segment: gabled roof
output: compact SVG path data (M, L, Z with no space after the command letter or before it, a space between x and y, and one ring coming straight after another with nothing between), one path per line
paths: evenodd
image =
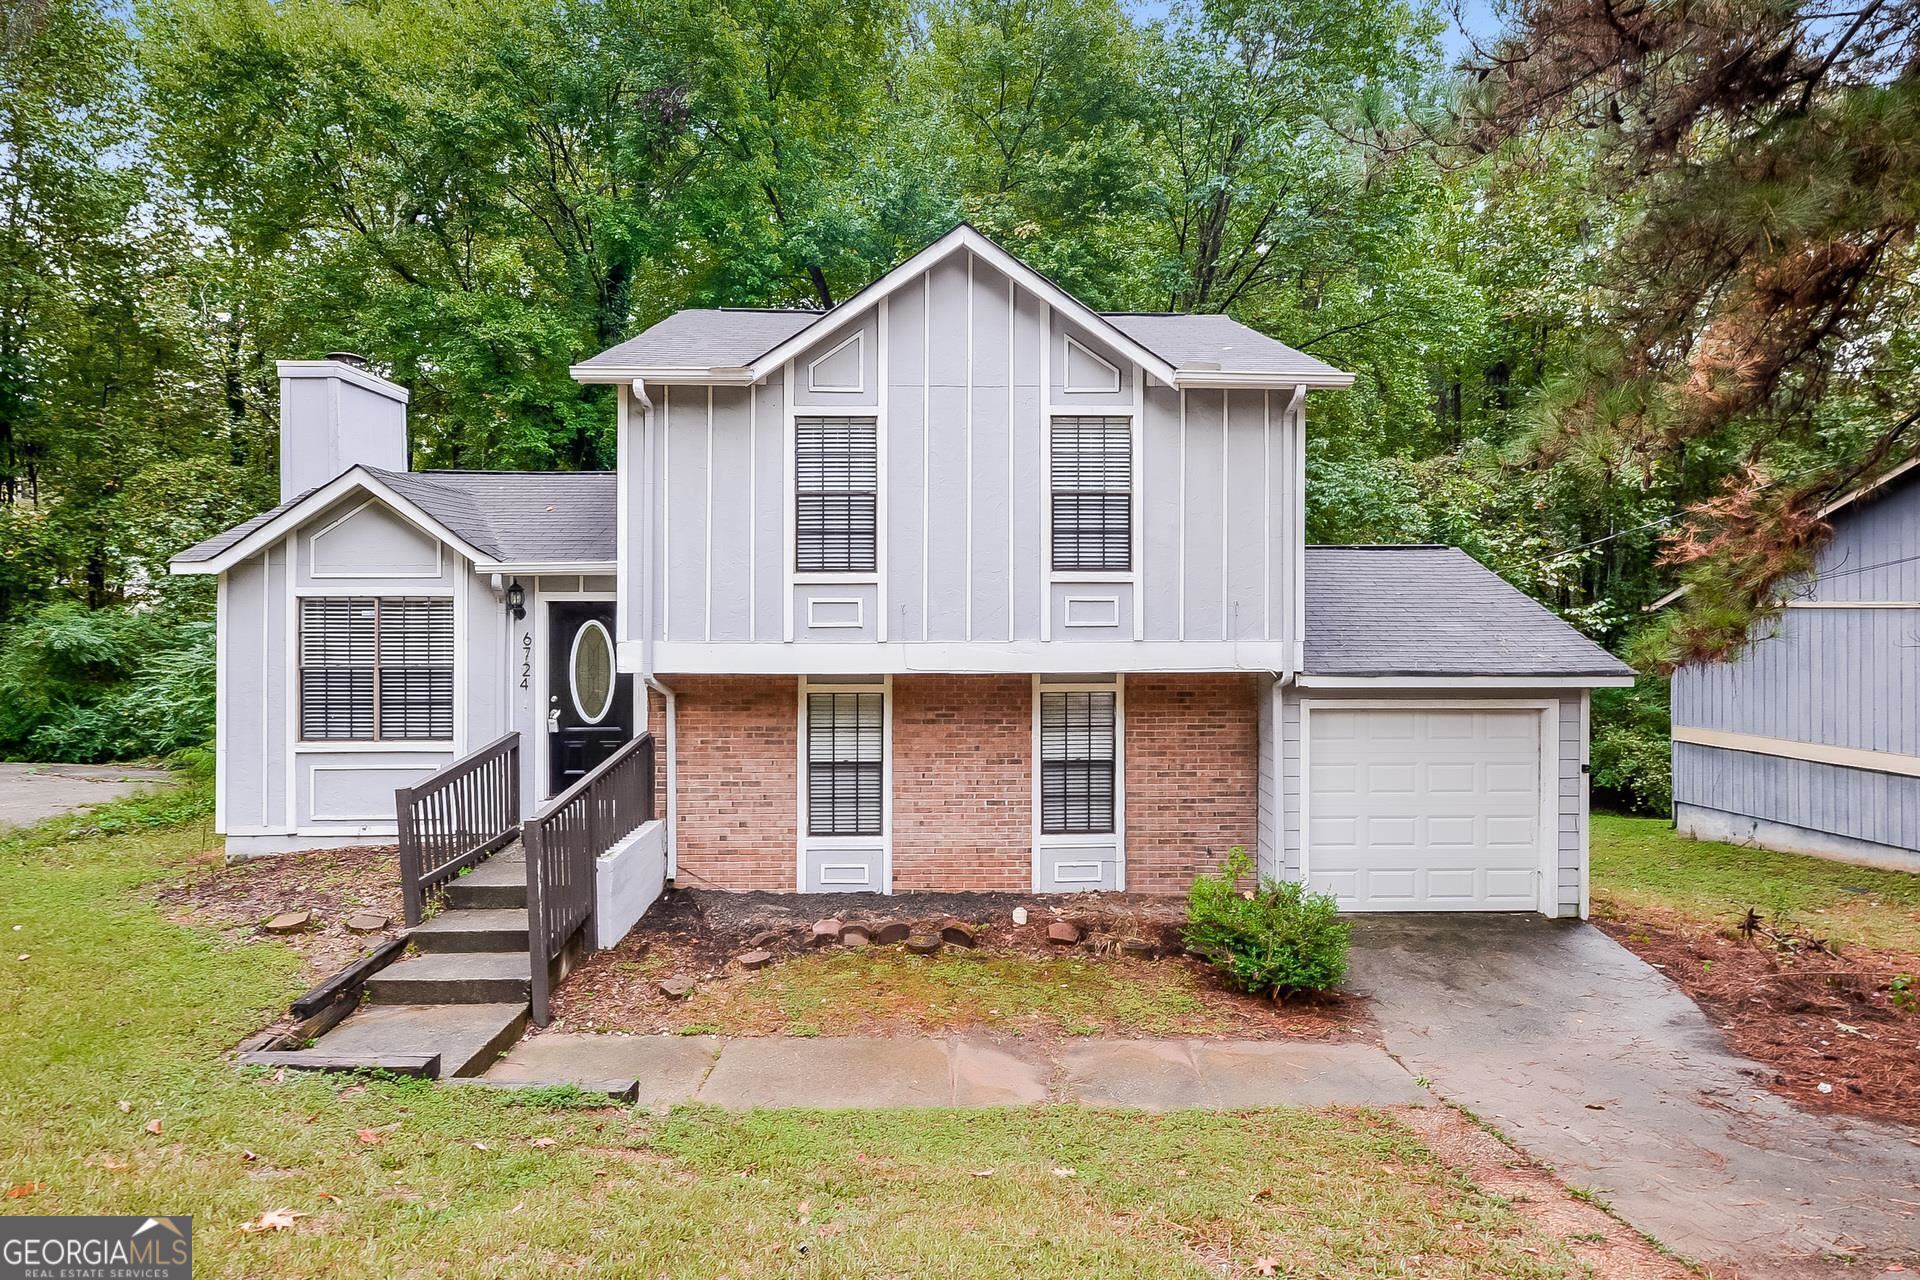
M1634 670L1459 549L1445 546L1310 546L1306 548L1304 676L1448 676L1631 679Z
M1351 385L1352 377L1222 315L1098 313L964 222L829 311L724 309L680 311L625 342L572 367L573 377L584 382L642 381L747 385L764 379L788 359L853 323L881 300L951 254L971 251L1168 386L1299 385L1336 388Z
M216 573L249 556L325 508L357 492L371 493L481 566L600 566L615 563L617 477L611 472L488 472L454 471L397 472L362 465L176 555L169 564L176 573Z

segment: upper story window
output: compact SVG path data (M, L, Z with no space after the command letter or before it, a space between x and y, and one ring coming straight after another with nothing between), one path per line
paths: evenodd
M1126 417L1061 416L1051 419L1050 471L1053 571L1130 571L1132 567L1132 421Z
M453 607L447 598L303 598L300 603L300 735L302 740L388 741L393 740L446 741L453 737L454 673Z
M873 417L801 417L796 419L796 571L804 573L869 573L877 570L877 422Z

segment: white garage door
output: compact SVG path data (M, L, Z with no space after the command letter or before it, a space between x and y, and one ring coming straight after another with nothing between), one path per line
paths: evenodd
M1540 800L1540 714L1523 710L1353 710L1322 707L1308 712L1307 759L1309 774L1307 873L1312 887L1335 895L1345 909L1380 911L1464 910L1517 911L1537 908L1542 860Z

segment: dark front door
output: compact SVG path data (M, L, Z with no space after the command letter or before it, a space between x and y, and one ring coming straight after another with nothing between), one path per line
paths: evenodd
M548 654L546 728L548 751L548 795L556 794L573 784L633 737L635 726L631 675L615 674L614 603L594 601L556 601L548 603Z

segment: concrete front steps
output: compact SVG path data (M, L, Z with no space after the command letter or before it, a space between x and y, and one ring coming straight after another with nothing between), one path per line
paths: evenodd
M517 842L447 886L445 909L409 932L413 953L370 976L365 984L369 1002L307 1049L271 1055L273 1064L331 1069L370 1067L435 1055L439 1077L476 1077L521 1036L528 1021L531 978L523 847Z

